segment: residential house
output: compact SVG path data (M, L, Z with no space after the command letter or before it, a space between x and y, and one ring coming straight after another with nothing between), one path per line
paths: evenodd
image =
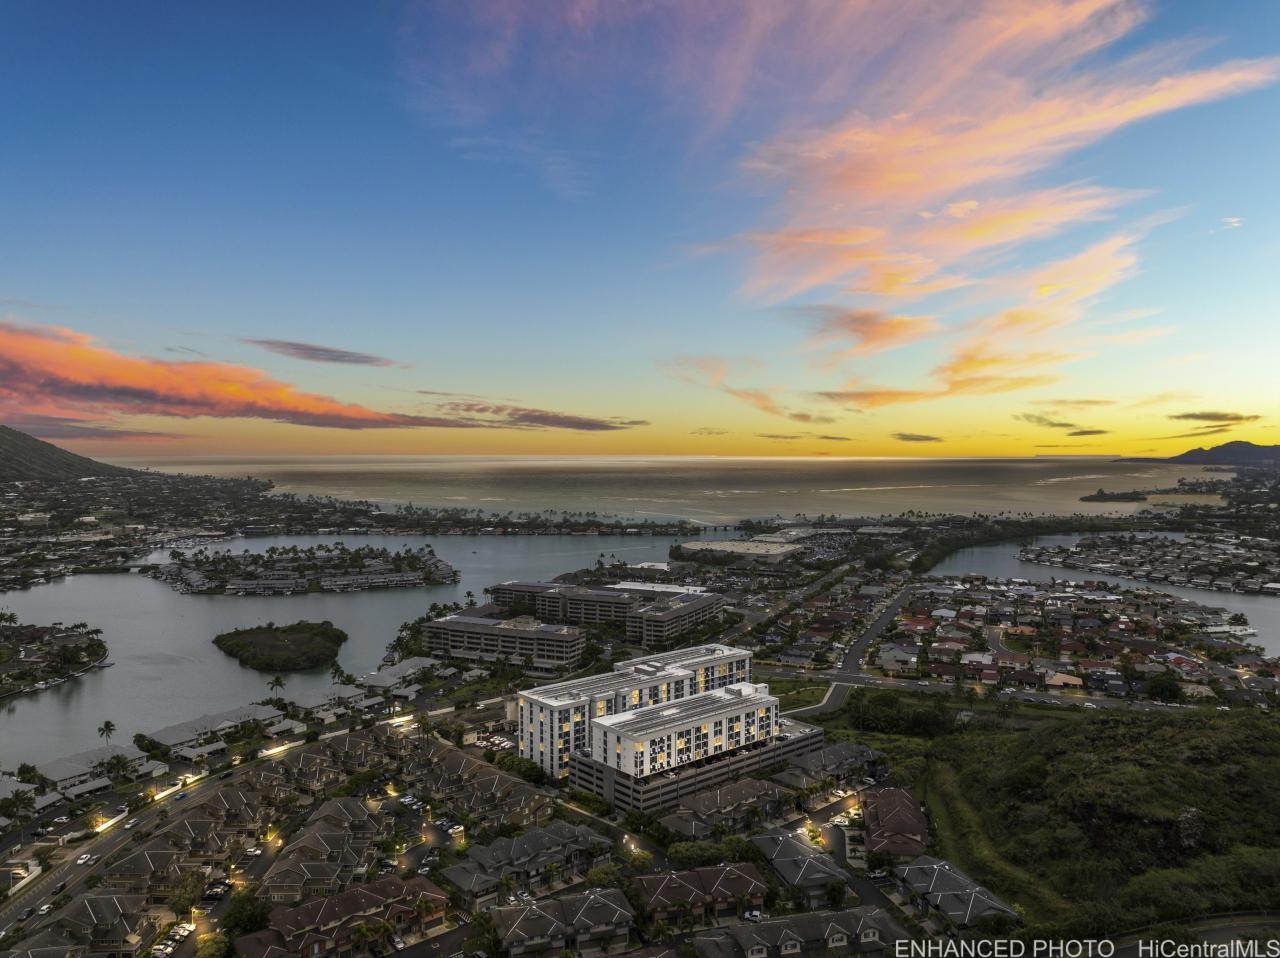
M492 917L504 954L512 956L558 952L567 949L587 958L606 953L624 951L628 943L633 919L633 911L625 895L618 889L605 889L522 905L494 909Z
M892 953L897 941L906 939L910 936L883 908L864 906L844 910L805 913L754 923L736 924L699 933L691 941L699 958L777 958L814 955L835 956Z
M164 904L176 888L186 870L182 866L184 858L183 852L162 839L156 839L119 859L108 864L105 870L106 884L120 888L125 894L143 896L147 905Z
M237 939L234 946L240 958L312 958L316 956L343 958L366 954L379 943L379 936L397 935L405 939L441 925L447 909L447 896L438 886L420 876L405 880L395 877L386 877L327 897L314 899L295 907L274 909L269 928ZM384 953L392 950L385 936L382 941Z
M827 886L834 881L847 886L848 876L833 859L814 847L789 835L768 834L754 837L750 840L764 854L770 865L782 881L791 886L810 908L817 907L827 900Z
M699 868L681 872L674 871L633 878L634 899L651 922L662 921L672 926L685 915L698 924L718 918L733 918L748 909L762 908L768 885L753 864L730 864Z
M147 912L145 898L140 895L128 895L114 889L101 888L77 896L52 919L47 928L58 940L83 947L86 958L134 958L149 943L158 930L153 919Z
M577 826L557 819L544 828L534 828L514 838L501 837L486 845L471 845L467 851L467 860L444 870L442 875L459 889L465 903L474 910L497 901L497 891L505 878L525 888L545 887L556 879L585 874L593 866L610 860L613 841L584 826Z
M929 845L929 823L918 802L906 789L894 787L867 789L862 795L865 826L865 845L868 851L892 855L896 857L921 855Z
M910 863L894 870L902 890L914 902L922 917L937 914L956 927L963 928L971 926L984 917L991 916L1017 920L1017 915L1007 904L945 860L925 856L921 856Z
M795 794L775 783L747 778L682 798L676 811L662 819L661 823L676 833L695 839L703 839L719 832L729 834L746 832L760 822L774 817L785 809L793 807Z

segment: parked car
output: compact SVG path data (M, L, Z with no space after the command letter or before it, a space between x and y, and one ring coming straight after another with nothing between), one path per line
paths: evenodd
M64 815L63 816L59 816L53 819L54 824L62 825L70 822L70 818Z
M868 873L867 878L873 881L877 881L885 879L888 877L888 872L882 869L878 869Z
M759 922L763 919L760 910L753 909L745 912L743 917L746 921L753 922Z

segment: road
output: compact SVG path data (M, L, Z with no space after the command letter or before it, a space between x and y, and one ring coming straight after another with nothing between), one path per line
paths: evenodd
M59 850L66 857L41 875L11 898L0 904L0 934L8 930L25 908L35 906L51 898L53 888L61 881L66 881L65 894L73 895L85 888L85 882L91 874L105 869L107 858L131 843L134 835L156 824L162 810L193 803L200 795L213 790L226 781L210 775L176 789L166 789L156 801L121 819L137 818L136 830L125 830L123 821L117 821L89 840ZM95 866L77 866L74 859L85 853L100 855L102 860ZM44 919L34 919L26 923L28 932L38 928ZM230 777L238 777L247 767ZM186 798L178 799L177 795L185 793Z

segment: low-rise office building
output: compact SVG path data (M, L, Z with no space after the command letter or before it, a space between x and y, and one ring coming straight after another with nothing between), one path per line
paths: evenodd
M679 637L715 619L726 603L723 597L699 587L672 586L641 582L623 582L599 588L589 588L563 583L508 581L491 587L490 592L496 604L508 609L525 609L544 621L579 625L612 622L624 623L628 639L651 648L664 649Z
M683 635L717 619L726 602L722 596L714 593L685 593L672 596L635 609L626 616L627 640L649 648L660 649L668 647Z
M575 626L546 624L531 616L520 616L505 620L456 613L428 623L426 637L428 649L436 655L485 663L506 662L520 666L529 674L550 676L579 665L585 644L583 631Z

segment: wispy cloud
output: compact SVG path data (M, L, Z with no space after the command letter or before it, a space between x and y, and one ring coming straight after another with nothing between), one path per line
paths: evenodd
M274 339L244 338L243 342L257 346L270 352L296 359L312 362L386 367L402 365L394 360L371 354L304 342Z
M810 349L822 349L832 361L865 356L897 348L927 337L939 329L939 325L934 318L927 316L896 315L869 309L855 309L826 305L799 307L799 314L813 320L813 330L806 345ZM832 346L840 347L832 352Z
M1258 415L1219 411L1193 411L1169 415L1167 418L1175 420L1198 421L1213 423L1239 423L1255 421L1262 417Z
M1057 420L1039 414L1031 413L1023 413L1019 414L1014 414L1013 418L1031 424L1045 427L1063 429L1074 429L1079 427L1074 423Z
M945 441L940 437L931 435L905 432L897 432L892 434L892 438L902 442L917 443L931 443Z
M1107 291L1139 271L1138 245L1148 227L1127 225L1071 256L1046 263L1042 241L1120 217L1147 192L1079 180L1062 172L1072 154L1145 120L1264 87L1280 77L1280 57L1206 62L1204 43L1147 43L1139 31L1154 9L1145 0L1013 0L949 5L927 0L869 3L828 0L788 3L617 3L474 0L464 5L412 4L401 38L401 61L414 96L467 131L458 140L482 159L489 148L534 167L545 161L540 151L489 143L494 118L520 118L504 128L547 130L568 103L599 111L633 109L635 90L664 92L696 142L747 132L751 143L738 154L744 178L776 199L766 218L734 236L709 239L719 249L747 249L744 293L769 302L822 296L804 346L829 353L828 362L869 362L882 352L951 335L948 358L928 358L915 377L882 383L863 377L810 395L848 410L1015 392L1060 381L1070 363L1159 331L1136 328L1092 336L1079 328ZM756 387L723 370L700 381L769 415L801 421L807 414L774 386ZM978 322L955 323L940 306L919 310L884 309L882 304L948 295L984 317ZM561 159L547 137L553 169Z
M651 425L649 421L616 417L602 418L528 407L476 401L463 400L444 403L440 408L446 415L459 417L460 422L475 426L496 428L533 429L559 429L590 432L615 431Z
M1163 440L1172 439L1198 439L1202 437L1226 433L1230 433L1232 426L1218 426L1216 427L1207 427L1197 431L1168 435L1145 437L1151 439Z
M1070 431L1068 435L1072 437L1081 437L1103 435L1109 434L1109 430L1093 428L1087 428Z
M1221 218L1220 223L1222 228L1228 230L1240 228L1244 223L1243 217L1229 216Z
M97 422L69 417L12 413L7 417L6 424L36 437L48 440L87 440L102 441L165 442L186 438L182 433L131 429L106 422Z
M593 186L586 157L582 153L552 144L545 135L534 131L496 134L492 133L456 136L450 140L450 146L466 158L478 161L517 166L531 171L548 191L565 199L582 199L591 194Z
M820 424L834 422L833 416L785 406L780 396L784 392L779 388L739 387L725 381L731 371L760 365L752 361L744 362L727 358L703 356L684 356L665 362L661 367L670 375L684 382L717 390L763 413L795 422Z
M850 437L809 432L800 432L798 433L756 433L754 437L758 438L779 441L819 440L824 441L844 442L853 441Z
M1055 399L1035 400L1030 404L1050 408L1085 408L1109 406L1115 405L1116 401L1107 399L1068 399L1061 398Z

